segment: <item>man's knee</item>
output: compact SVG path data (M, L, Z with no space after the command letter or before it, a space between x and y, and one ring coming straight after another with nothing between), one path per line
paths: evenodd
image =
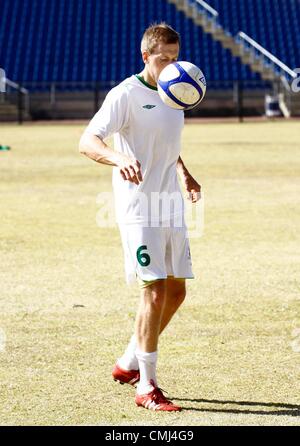
M143 289L144 300L145 299L147 303L149 303L155 307L155 308L160 309L163 307L165 301L166 291L166 281L162 279L163 280L156 280L150 285Z

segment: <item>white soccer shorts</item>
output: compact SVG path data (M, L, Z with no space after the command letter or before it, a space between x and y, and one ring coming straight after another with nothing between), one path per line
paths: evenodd
M194 279L190 251L190 246L186 227L144 227L140 225L131 224L133 225L119 225L124 253L125 267L125 274L127 283L131 284L138 278L144 281L150 281L158 279L166 279L168 275L178 278Z

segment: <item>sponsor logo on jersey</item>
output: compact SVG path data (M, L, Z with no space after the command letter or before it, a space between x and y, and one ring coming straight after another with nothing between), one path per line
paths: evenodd
M142 107L146 109L151 109L157 106L155 105L147 104Z

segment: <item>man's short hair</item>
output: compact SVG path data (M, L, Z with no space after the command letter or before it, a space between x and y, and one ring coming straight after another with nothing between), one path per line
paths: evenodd
M141 51L147 51L150 55L154 51L155 47L160 43L170 44L177 43L180 45L180 35L170 26L164 22L156 23L149 26L144 33L142 38L141 45Z

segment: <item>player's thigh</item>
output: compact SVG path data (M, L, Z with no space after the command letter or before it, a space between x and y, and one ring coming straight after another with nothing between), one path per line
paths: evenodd
M167 279L158 279L156 280L150 281L141 287L141 302L142 306L149 303L154 304L162 308L165 302L167 290Z

